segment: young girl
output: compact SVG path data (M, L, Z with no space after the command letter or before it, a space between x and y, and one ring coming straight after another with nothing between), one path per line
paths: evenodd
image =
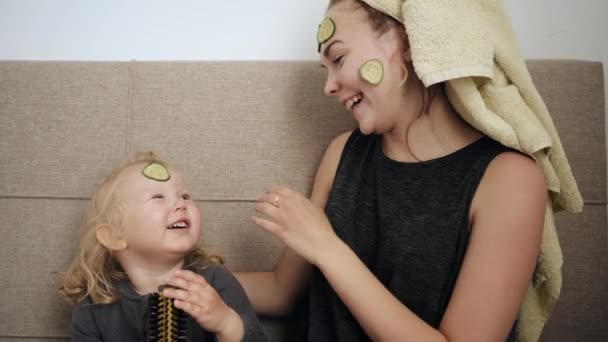
M475 16L488 15L478 7L500 6L500 1L332 0L317 33L321 64L328 71L324 92L339 101L359 124L356 130L339 135L329 145L318 169L310 199L286 187L273 187L259 198L253 220L258 226L280 238L288 247L273 272L236 273L259 313L282 314L288 311L304 288L308 290L304 331L307 341L512 341L518 331L520 339L536 341L547 311L542 299L536 300L537 320L526 321L525 328L518 320L519 310L531 283L541 245L548 193L543 172L533 159L498 142L463 120L456 108L443 82L429 81L428 88L418 72L434 57L447 64L477 48L475 34L483 38L484 30L463 31L456 28L470 29ZM486 99L476 95L478 85L493 102L506 95L516 98L520 95L504 74L524 64L519 60L506 68L465 84L473 105L481 107ZM520 115L517 128L525 131L535 127L515 100L498 109L502 115ZM438 18L447 18L454 7L466 15L453 17L445 26ZM406 10L415 8L416 26L405 20ZM492 50L483 46L480 51L491 60L485 71L493 67ZM456 52L438 56L439 42ZM464 69L453 70L452 76L462 79ZM516 55L510 45L499 52ZM462 33L470 33L468 43L461 43ZM559 140L555 141L551 153L559 153ZM423 57L413 52L430 49ZM509 28L499 21L502 30ZM571 176L567 167L562 172Z
M74 341L134 341L152 340L165 341L186 339L190 341L262 341L266 339L261 326L242 288L229 271L213 262L199 247L201 231L201 215L180 173L166 164L152 153L140 153L125 161L100 182L90 202L79 251L66 274L61 291L74 305L72 324L72 337Z

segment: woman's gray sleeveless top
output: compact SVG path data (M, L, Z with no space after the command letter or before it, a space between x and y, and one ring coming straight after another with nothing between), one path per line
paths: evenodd
M356 129L345 145L325 210L336 233L359 257L379 280L407 307L433 327L439 327L455 284L469 242L469 208L474 194L487 166L494 157L509 149L486 137L444 157L424 162L398 162L390 159L382 152L381 135L364 135ZM306 333L308 341L367 341L368 337L320 272L314 268L309 290Z

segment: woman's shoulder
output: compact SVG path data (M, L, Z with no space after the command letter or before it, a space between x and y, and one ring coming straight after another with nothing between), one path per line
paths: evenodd
M514 150L507 149L494 157L487 166L473 200L473 208L477 211L488 210L505 213L504 208L520 207L522 212L544 210L548 194L542 169L531 157Z
M324 157L333 161L333 166L337 166L345 151L353 148L362 148L364 149L368 147L370 143L374 141L374 135L364 135L359 129L355 129L343 133L337 136L331 141L326 150Z
M325 175L332 175L334 174L345 146L352 138L355 135L356 131L349 131L341 134L337 136L330 142L320 163L319 168L320 174Z
M311 196L311 200L317 205L321 207L325 206L329 192L332 186L338 166L340 162L343 151L346 145L352 138L356 131L349 131L341 134L334 138L329 144L318 167L314 184Z
M510 149L506 149L495 156L489 164L484 177L487 181L492 183L513 182L524 185L532 185L536 184L538 186L545 183L543 171L539 165L530 157L518 151Z
M351 131L344 132L333 138L333 139L328 146L326 153L331 153L339 156L343 150L348 141L357 136L357 130L349 130Z
M465 148L471 148L471 150L476 157L482 156L485 161L486 168L483 177L486 183L501 182L510 179L516 181L538 181L542 178L544 183L544 176L542 170L533 158L517 150L503 145L499 142L488 136L483 135Z

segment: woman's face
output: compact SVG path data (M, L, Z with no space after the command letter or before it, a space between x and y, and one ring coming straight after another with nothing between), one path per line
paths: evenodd
M331 18L335 24L335 31L332 37L321 45L321 65L327 69L327 79L324 90L327 95L336 97L338 101L350 111L358 122L360 130L365 134L376 133L380 134L388 131L394 126L398 114L403 105L402 88L400 84L404 74L402 67L403 51L403 44L397 30L393 28L381 35L371 27L366 11L351 2L347 1L331 7L327 12L327 17ZM381 83L374 85L369 83L361 77L359 69L367 60L376 59L380 61L384 68L384 73Z

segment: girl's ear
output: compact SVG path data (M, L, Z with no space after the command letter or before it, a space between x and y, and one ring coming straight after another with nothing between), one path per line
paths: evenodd
M99 242L108 249L112 251L118 251L123 250L127 248L127 243L120 235L115 228L110 225L106 224L101 224L96 227L96 237Z

